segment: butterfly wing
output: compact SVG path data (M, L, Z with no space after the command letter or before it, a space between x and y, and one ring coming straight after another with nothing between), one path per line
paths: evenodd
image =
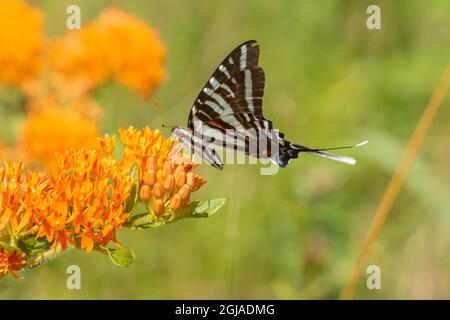
M253 114L259 118L263 118L262 111L262 100L264 92L264 85L265 79L263 69L258 66L259 54L259 46L256 41L251 40L242 44L232 51L221 63L205 85L193 104L188 120L188 128L195 132L202 128L202 126L215 119L225 129L234 129L232 125L221 119L224 115L228 115L244 113L249 113Z

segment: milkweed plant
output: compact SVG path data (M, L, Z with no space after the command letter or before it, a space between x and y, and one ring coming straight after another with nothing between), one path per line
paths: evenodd
M68 248L76 248L88 252L97 251L106 255L118 266L128 266L133 262L134 256L132 249L124 248L117 239L117 231L123 228L144 229L160 226L186 218L198 218L207 217L216 212L224 203L223 199L200 201L191 201L191 194L203 186L206 182L203 178L193 172L196 166L181 150L176 153L171 152L173 146L179 142L164 138L159 130L144 129L140 130L131 127L125 130L120 129L120 140L124 147L121 160L113 156L116 142L116 136L100 138L101 152L87 149L76 150L72 149L56 155L56 166L50 174L39 171L26 170L22 162L6 161L0 168L0 278L8 274L18 277L16 272L23 268L33 268L47 261Z
M25 103L21 124L14 141L0 141L0 214L0 279L8 275L20 279L21 269L31 269L43 264L69 248L104 254L117 266L126 267L134 261L133 249L122 246L117 233L124 228L136 230L163 226L187 218L209 217L224 205L224 199L194 200L193 193L205 185L206 180L194 172L197 166L172 137L164 138L159 130L127 128L119 130L118 135L100 135L98 128L103 108L92 98L92 90L111 79L128 87L144 98L149 97L165 78L164 63L166 52L157 33L143 21L114 8L105 8L96 19L79 30L69 31L58 39L46 39L43 33L45 17L42 11L23 0L12 1L0 0L0 102L11 97L11 88L20 91ZM116 149L117 142L123 146Z

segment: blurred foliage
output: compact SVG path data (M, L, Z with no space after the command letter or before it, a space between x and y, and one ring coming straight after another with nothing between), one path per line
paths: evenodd
M308 156L294 162L274 176L261 176L256 166L226 166L222 172L206 166L200 169L202 176L208 177L208 187L199 192L199 198L228 198L223 213L197 223L180 222L164 228L132 233L126 230L118 236L136 251L137 260L130 268L120 269L105 263L99 254L86 255L74 250L29 273L20 281L5 279L0 285L0 298L148 298L153 299L180 298L336 298L347 277L376 206L391 175L400 158L407 140L449 61L450 53L450 3L445 0L419 1L328 1L319 3L312 1L180 1L62 1L30 1L46 13L46 34L52 38L65 33L66 6L76 3L82 8L82 24L92 21L105 6L115 6L146 21L159 32L167 50L167 83L158 90L155 98L144 100L129 89L111 82L94 91L96 101L104 108L102 131L112 133L119 127L170 124L185 124L191 104L213 70L229 51L245 40L257 39L261 47L261 64L266 71L265 115L293 141L318 147L341 145L368 139L369 143L365 148L349 152L359 160L356 168ZM450 111L448 99L434 124L368 263L381 266L382 273L382 290L368 290L362 278L355 298L450 298L450 274L449 197ZM1 100L2 139L7 141L9 132L17 130L14 114L18 111L8 109L8 104ZM72 264L80 265L82 274L82 289L71 291L66 288L66 268ZM368 4L379 4L382 14L382 30L367 30L366 25ZM12 91L10 99L20 101L20 96ZM5 115L11 130L4 131Z

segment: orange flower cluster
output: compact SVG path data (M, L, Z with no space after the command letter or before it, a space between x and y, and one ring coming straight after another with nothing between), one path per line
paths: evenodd
M32 7L22 0L11 1L9 0L0 0L0 84L10 84L20 86L29 80L37 76L41 69L42 64L41 57L45 41L43 32L44 24L44 18L41 11Z
M55 165L55 153L64 151L70 149L80 149L84 147L90 149L98 149L97 136L97 127L96 123L81 115L77 111L70 108L65 109L60 107L50 100L46 100L46 105L42 107L34 106L39 111L31 112L26 119L22 129L20 145L28 160L36 162L44 163L47 168L53 168Z
M50 58L55 70L72 80L77 80L85 84L87 88L92 88L104 82L110 77L114 77L118 81L145 96L150 95L153 91L164 79L164 64L166 53L157 33L153 30L143 21L116 9L109 8L102 11L95 21L89 25L84 26L81 30L70 32L55 42L50 53Z
M123 163L126 169L133 163L137 163L140 169L141 174L139 195L142 202L146 204L150 212L154 214L157 221L165 211L169 213L169 218L173 218L175 211L189 203L190 193L197 190L207 182L200 176L193 173L193 170L196 165L188 158L180 152L175 152L172 150L177 150L176 145L180 142L170 139L164 139L158 129L153 131L148 128L138 131L132 127L126 130L120 129L120 136L122 144L125 145Z
M45 235L49 241L56 240L65 248L65 239L69 239L73 233L81 239L80 247L88 252L92 250L95 243L105 246L111 241L120 246L116 238L116 231L121 228L130 213L124 211L124 204L130 193L132 183L130 177L124 173L120 164L116 159L102 157L94 150L83 149L79 152L71 150L57 156L58 168L53 174L53 182L56 193L52 198L54 209L53 214L39 224L40 228L37 237ZM58 233L58 221L62 224L69 222L70 228L66 228Z
M46 237L47 241L54 247L59 244L64 251L68 242L75 246L75 240L79 237L81 248L91 252L95 243L106 245L111 241L117 243L115 236L116 230L121 228L129 213L123 212L123 204L129 195L131 186L131 178L123 174L118 161L99 157L98 153L94 150L83 149L79 151L67 151L57 156L58 166L51 176L38 172L27 171L25 181L22 181L23 171L23 164L18 162L6 162L0 170L3 174L2 179L0 232L16 238L25 230L26 234L31 233L37 238Z
M87 149L65 151L56 155L56 166L50 174L34 171L24 171L24 165L20 162L6 162L0 168L0 278L7 273L13 274L25 264L26 258L21 252L6 252L1 245L6 240L10 243L16 243L25 238L45 239L51 248L59 248L64 251L68 245L79 247L89 252L98 247L105 247L111 242L120 247L116 237L116 232L123 227L132 213L127 204L131 198L133 186L140 185L139 198L149 209L149 214L153 214L158 221L163 213L169 213L173 218L177 210L188 204L191 192L195 191L205 183L204 179L192 172L195 165L181 152L176 152L174 147L179 142L163 138L160 131L147 128L138 131L131 127L126 130L120 130L120 138L124 148L122 161L113 156L116 138L107 136L99 140L102 153ZM139 178L133 178L132 171L137 166L139 170Z

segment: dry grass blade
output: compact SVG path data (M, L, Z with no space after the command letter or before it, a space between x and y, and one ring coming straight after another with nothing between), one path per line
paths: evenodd
M422 143L425 136L441 106L450 85L450 64L443 76L439 85L433 95L419 121L410 139L403 156L399 164L386 189L382 199L379 204L374 217L362 245L357 259L353 267L349 278L340 296L341 299L351 299L361 273L367 261L370 251L382 228L389 214L393 204L405 179L407 173Z

